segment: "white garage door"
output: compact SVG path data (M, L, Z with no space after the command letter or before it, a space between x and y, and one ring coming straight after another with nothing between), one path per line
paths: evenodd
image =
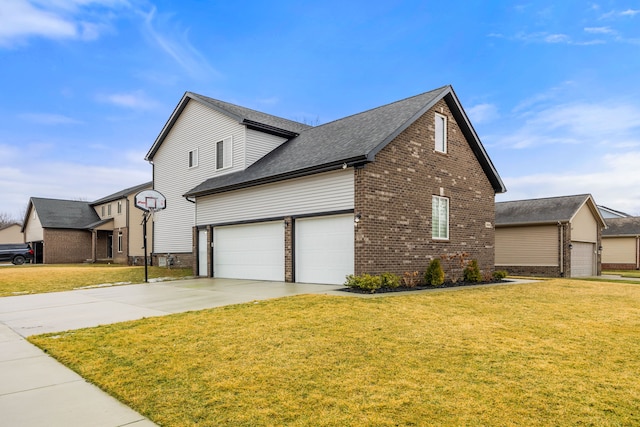
M250 279L280 281L284 281L284 221L275 221L263 223L218 227L214 228L214 277L225 278Z
M574 242L572 240L571 259L571 277L580 277L591 276L595 274L594 269L594 243Z
M332 216L297 219L295 223L295 270L296 282L330 284L344 284L345 276L354 272L354 214Z

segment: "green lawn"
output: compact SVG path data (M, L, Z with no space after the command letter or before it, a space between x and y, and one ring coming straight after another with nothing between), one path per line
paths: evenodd
M34 343L97 385L162 426L226 425L241 426L357 426L492 425L509 426L588 425L607 426L640 425L640 285L556 279L532 284L495 286L369 299L313 295L271 300L29 338Z
M0 297L36 293L63 291L89 286L104 284L125 283L144 283L144 266L124 266L116 264L91 264L39 265L26 264L21 266L6 266L0 267ZM179 278L192 275L192 269L177 268L171 269L156 267L149 267L148 274L149 279L163 277Z

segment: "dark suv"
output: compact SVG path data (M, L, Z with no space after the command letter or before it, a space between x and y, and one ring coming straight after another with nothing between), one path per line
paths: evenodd
M29 244L0 244L0 262L5 261L9 261L16 265L21 265L28 261L30 263L33 259L34 253Z

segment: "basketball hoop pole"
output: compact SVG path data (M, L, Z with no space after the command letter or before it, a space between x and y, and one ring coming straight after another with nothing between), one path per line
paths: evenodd
M144 240L143 238L144 255L145 277L145 283L148 283L148 270L147 249L147 221L149 216L149 212L145 212L143 216L143 234Z

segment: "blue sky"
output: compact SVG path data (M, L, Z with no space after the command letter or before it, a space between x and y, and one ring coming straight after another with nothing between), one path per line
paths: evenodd
M39 0L1 0L0 9L0 212L20 217L30 196L92 200L151 179L151 168L143 158L185 91L191 91L290 119L320 124L451 83L509 191L497 201L585 193L592 193L597 203L640 216L640 1L461 1L253 1Z

